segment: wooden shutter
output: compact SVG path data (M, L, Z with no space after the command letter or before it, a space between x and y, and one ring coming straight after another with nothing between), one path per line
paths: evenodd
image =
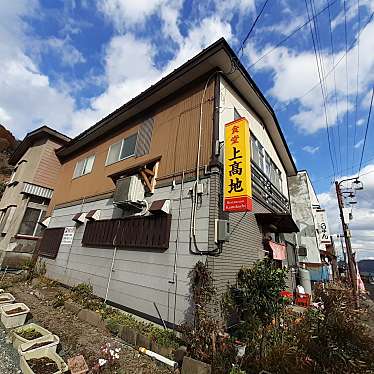
M135 152L135 156L138 157L148 154L149 152L152 136L154 122L153 118L148 118L150 119L145 120L140 126L138 133L136 147Z
M104 220L87 222L82 240L82 245L89 247L112 247L116 246L122 248L140 248L147 249L166 250L169 246L171 223L171 215L167 214L162 214L158 215L152 215L145 217L132 217L124 219Z
M48 228L44 230L43 236L40 242L39 247L39 255L53 259L56 258L64 232L65 228L61 227L59 228Z

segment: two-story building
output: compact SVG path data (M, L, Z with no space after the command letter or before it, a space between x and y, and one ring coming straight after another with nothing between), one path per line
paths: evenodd
M233 282L239 269L267 255L273 256L281 264L287 262L287 252L294 256L292 240L285 244L284 235L298 230L290 214L287 177L297 174L295 166L273 110L225 40L221 39L152 86L78 136L56 152L62 165L49 210L51 219L40 246L40 254L46 258L48 276L68 285L86 282L93 284L94 292L113 305L153 321L159 321L154 302L164 319L170 324L182 322L188 313L189 272L197 261L206 262L212 271L216 288L222 293L229 282ZM249 122L251 145L253 211L228 213L223 210L223 197L222 154L225 124L243 116Z
M325 210L321 208L319 201L307 171L303 170L297 173L297 175L289 177L289 182L290 200L293 217L297 224L300 230L296 235L297 247L297 251L299 264L309 270L312 281L318 282L323 281L329 281L332 277L333 269L332 265L336 259L329 231L329 227Z
M60 167L60 163L54 151L67 144L70 139L66 136L46 126L42 126L26 135L10 157L9 164L14 166L14 170L7 184L0 202L0 262L2 267L20 267L26 259L30 259L42 232L42 227L39 223L43 220L55 187Z

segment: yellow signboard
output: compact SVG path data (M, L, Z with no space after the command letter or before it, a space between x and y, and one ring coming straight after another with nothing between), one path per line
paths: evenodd
M249 126L248 121L244 118L240 118L225 125L224 160L224 210L236 212L252 211L252 197L251 174L250 137Z

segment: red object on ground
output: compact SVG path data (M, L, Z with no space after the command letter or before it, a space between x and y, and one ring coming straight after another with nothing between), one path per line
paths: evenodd
M290 298L294 297L293 296L293 293L292 293L288 291L281 291L280 294L281 297Z
M310 305L311 295L309 294L303 294L297 293L296 295L295 304L300 306L307 307Z

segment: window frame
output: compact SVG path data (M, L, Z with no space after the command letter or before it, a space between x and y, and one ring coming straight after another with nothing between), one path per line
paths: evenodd
M93 154L83 159L79 160L76 162L74 170L72 179L76 179L91 173L93 169L96 157L95 154ZM90 159L93 158L92 166L89 172L84 172L85 170L89 159ZM76 175L76 173L78 165L81 162L83 162L82 174L78 175Z
M38 230L38 225L40 225L41 218L44 212L45 213L46 213L46 209L31 207L33 206L27 206L23 216L16 235L20 237L37 238L41 238L42 236L43 235L37 236L36 234ZM39 214L34 227L31 236L30 234L26 234L20 233L21 227L24 221L24 218L26 214L28 208L29 209L39 210Z
M267 177L271 183L275 186L277 190L283 194L282 176L282 172L275 163L262 145L255 136L251 132L251 159L255 164ZM266 170L268 166L269 170Z
M135 133L130 135L125 138L123 138L120 140L114 143L109 146L105 163L105 167L106 166L112 165L116 163L127 159L133 157L135 157L136 153L136 147L138 135L138 132ZM125 141L131 137L135 137L136 138L135 141L133 153L123 158L121 158L121 156L123 149ZM119 153L119 158L115 161L109 163L109 158L110 152L113 146L119 144L117 143L121 143L121 145Z

